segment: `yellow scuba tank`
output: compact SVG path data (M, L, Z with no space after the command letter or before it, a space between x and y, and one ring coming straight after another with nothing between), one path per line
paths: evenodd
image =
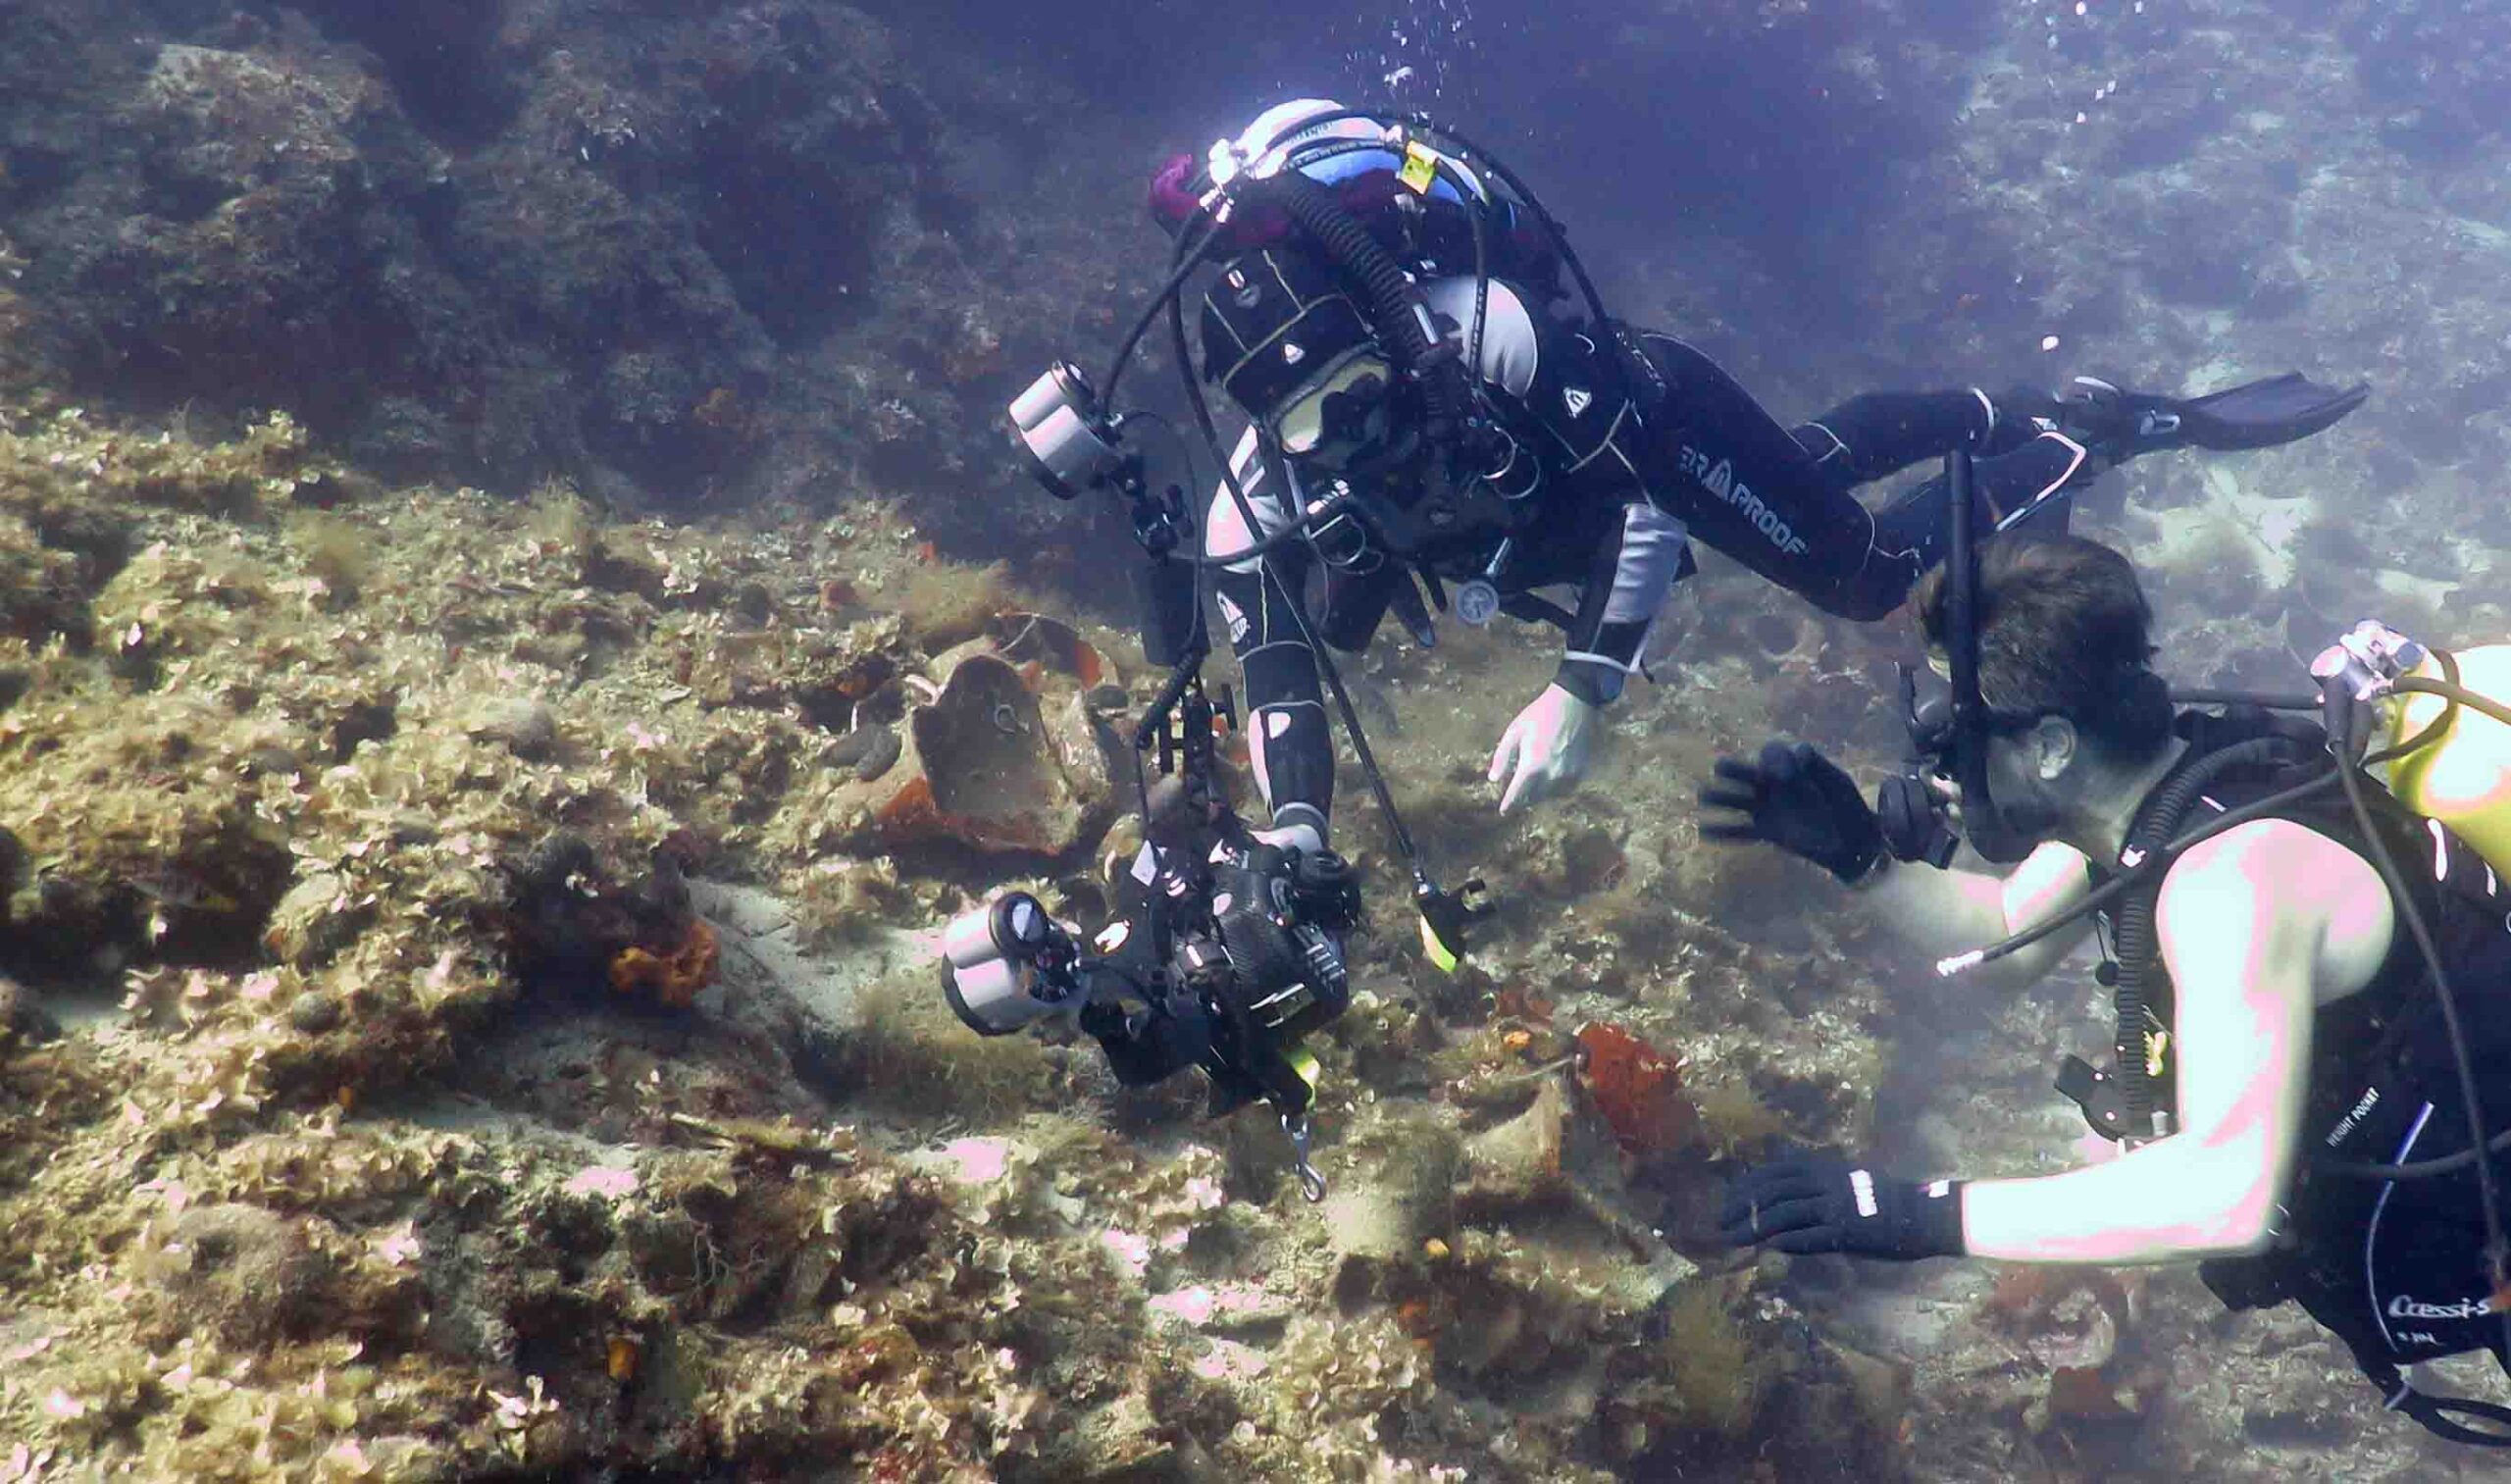
M2496 872L2511 878L2511 727L2476 708L2425 691L2393 691L2381 701L2372 748L2376 752L2407 743L2439 725L2430 738L2373 770L2393 795L2416 813L2438 820L2475 848ZM2511 642L2445 653L2419 645L2394 655L2400 676L2456 688L2487 699L2511 700Z

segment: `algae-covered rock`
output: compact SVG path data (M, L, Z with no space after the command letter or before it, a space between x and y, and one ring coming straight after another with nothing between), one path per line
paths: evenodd
M557 743L558 732L555 714L545 702L530 697L509 697L482 703L468 726L472 736L506 746L522 759L538 760L547 757Z
M336 1275L334 1259L319 1248L307 1223L247 1203L190 1205L143 1232L134 1260L135 1275L160 1308L161 1339L204 1331L246 1353L283 1339L299 1339L327 1328Z

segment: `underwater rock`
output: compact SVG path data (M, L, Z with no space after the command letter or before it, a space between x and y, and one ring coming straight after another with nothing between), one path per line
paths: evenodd
M873 783L886 775L902 754L902 745L895 729L879 725L869 725L846 734L828 752L828 761L834 766L849 770L858 782Z
M282 962L301 970L313 970L329 962L371 927L376 915L372 904L356 904L342 877L330 872L315 872L300 880L285 893L274 908L264 934L264 946Z
M1422 1261L1426 1244L1450 1231L1455 1222L1456 1183L1468 1158L1464 1144L1449 1124L1428 1118L1392 1116L1354 1145L1350 1155L1359 1172L1358 1178L1336 1180L1320 1209L1326 1247L1336 1259L1335 1293L1346 1305L1373 1287L1383 1272Z
M201 1328L238 1346L258 1346L320 1322L337 1276L336 1262L310 1241L307 1221L288 1218L260 1205L231 1202L190 1206L143 1236L133 1259L137 1270L163 1302L165 1317L174 1333Z
M1563 1158L1571 1112L1568 1098L1558 1080L1545 1079L1533 1102L1521 1114L1468 1139L1465 1146L1467 1178L1460 1194L1477 1203L1525 1203L1565 1192L1568 1182Z
M1148 1397L1138 1391L1129 1391L1082 1417L1052 1458L1056 1476L1092 1484L1145 1484L1149 1481L1177 1476L1178 1462L1174 1446L1163 1438L1161 1423Z
M39 642L53 634L84 638L93 628L80 572L82 564L76 553L48 548L39 533L12 515L0 517L0 634Z
M289 1022L297 1030L308 1035L322 1035L337 1027L343 1018L343 1010L338 998L322 991L309 991L297 996L288 1005Z
M21 1041L37 1042L48 1040L59 1034L59 1027L45 1011L32 993L15 979L0 974L0 1051L5 1051Z
M549 836L511 871L514 898L508 910L509 943L524 980L581 993L600 992L683 1010L713 978L719 964L719 944L712 928L695 914L677 851L669 847L653 850L649 872L641 880L624 886L609 874L589 840L565 830Z
M490 701L482 706L469 722L466 730L475 739L502 743L517 756L531 761L546 758L556 745L558 735L556 715L547 703L536 697L514 697Z

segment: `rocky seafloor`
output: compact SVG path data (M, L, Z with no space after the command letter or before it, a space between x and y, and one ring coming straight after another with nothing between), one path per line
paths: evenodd
M2348 1476L2431 1476L2428 1450L2367 1420L2345 1365L2297 1319L2223 1317L2184 1276L2058 1278L1739 1261L1703 1242L1717 1160L1784 1139L1864 1147L1902 1121L1968 1171L2036 1168L2066 1136L2042 1078L2054 1048L2099 1037L2088 991L1985 1006L1887 970L1889 949L1788 864L1700 851L1678 794L1713 756L1780 724L1830 735L1866 724L1857 689L1893 639L1818 623L1729 578L1672 672L1619 714L1595 787L1521 823L1493 816L1479 745L1544 666L1509 635L1378 663L1363 683L1398 788L1436 860L1492 876L1505 902L1484 953L1453 980L1422 965L1400 922L1360 939L1359 1001L1321 1040L1323 1205L1305 1204L1262 1117L1204 1123L1192 1089L1122 1093L1086 1046L970 1037L941 1004L924 933L984 891L1017 880L1085 918L1104 899L1095 848L1114 819L1098 734L1151 687L1117 636L1040 619L997 572L946 563L897 515L749 517L692 525L602 521L571 490L388 489L330 463L283 418L206 447L60 411L0 434L13 600L1 663L11 1033L0 1080L3 1465L26 1475L123 1469L144 1476L1383 1477L2284 1476L2345 1442ZM1008 676L1022 739L975 786L952 759L962 690ZM1676 1085L1608 1071L1623 1035L1684 1059ZM1355 810L1354 852L1382 865L1383 834Z
M1781 1142L1887 1151L1900 1165L1987 1175L2056 1167L2077 1130L2047 1083L2055 1057L2107 1040L2088 981L1991 1003L1931 979L1805 869L1699 845L1690 792L1713 758L1785 730L1879 767L1897 746L1882 686L1907 631L1831 623L1717 563L1676 599L1652 686L1620 706L1585 789L1504 821L1480 776L1491 741L1550 673L1542 639L1504 628L1374 655L1355 681L1398 795L1443 876L1488 876L1503 909L1459 976L1424 965L1399 913L1385 827L1348 788L1340 842L1381 882L1351 1012L1319 1038L1321 1205L1306 1204L1264 1116L1204 1121L1198 1089L1119 1090L1088 1044L971 1037L941 1003L930 934L975 899L1016 884L1090 921L1130 826L1109 777L1114 724L1157 687L1049 533L1110 529L1015 488L989 419L1035 353L1106 334L1152 246L1093 212L1138 162L1044 171L1008 135L1071 95L1011 74L974 106L913 29L833 4L455 6L416 40L359 8L165 10L142 35L106 8L47 2L0 16L0 1478L2435 1479L2477 1466L2382 1413L2343 1356L2297 1314L2225 1315L2186 1273L2073 1275L1735 1257L1706 1230L1723 1162ZM1889 49L1776 6L1732 25L1871 87L1883 117L1958 97L1966 145L1911 164L1911 204L1870 207L1872 294L1854 330L1810 324L1711 232L1611 266L1631 317L1687 327L1791 410L1873 381L2108 370L2189 388L2290 366L2382 387L2340 433L2269 456L2146 461L2088 501L2086 526L2147 558L2178 677L2277 682L2335 625L2371 610L2453 643L2511 633L2494 577L2511 264L2493 50L2450 44L2448 7L2354 6L2307 26L2247 4L1998 10L1971 52ZM847 274L742 245L837 234ZM1690 6L1626 31L1624 66L1673 46Z

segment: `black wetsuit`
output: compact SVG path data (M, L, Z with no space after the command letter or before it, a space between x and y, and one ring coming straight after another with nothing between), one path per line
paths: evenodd
M1483 360L1485 388L1503 424L1544 466L1534 511L1515 525L1496 572L1502 533L1490 532L1419 562L1426 575L1449 583L1488 574L1515 617L1553 617L1568 638L1556 682L1590 704L1610 703L1635 670L1652 622L1673 584L1691 570L1687 540L1695 537L1831 613L1868 622L1888 615L1940 556L1949 522L1941 478L1870 512L1851 491L1965 444L1976 450L1981 528L2028 517L2063 524L2066 501L2054 497L2090 469L2083 446L2054 430L2055 401L2033 390L1991 397L1974 389L1861 394L1791 430L1771 417L1709 357L1669 334L1625 332L1619 336L1529 308L1539 295L1497 281ZM1287 810L1324 827L1333 789L1332 748L1313 659L1287 613L1288 595L1249 566L1225 573L1218 586L1260 746L1259 769L1278 821ZM1321 636L1340 648L1363 647L1390 602L1405 603L1411 581L1394 565L1331 575ZM1270 487L1273 471L1242 443L1239 466L1267 532L1286 518ZM1241 549L1245 526L1221 495L1212 504L1212 552ZM1433 298L1443 327L1460 339L1464 281L1446 279ZM1293 545L1273 565L1285 582L1304 587L1318 556ZM1579 592L1574 613L1533 598L1532 589L1565 583ZM1305 498L1309 477L1289 468Z

